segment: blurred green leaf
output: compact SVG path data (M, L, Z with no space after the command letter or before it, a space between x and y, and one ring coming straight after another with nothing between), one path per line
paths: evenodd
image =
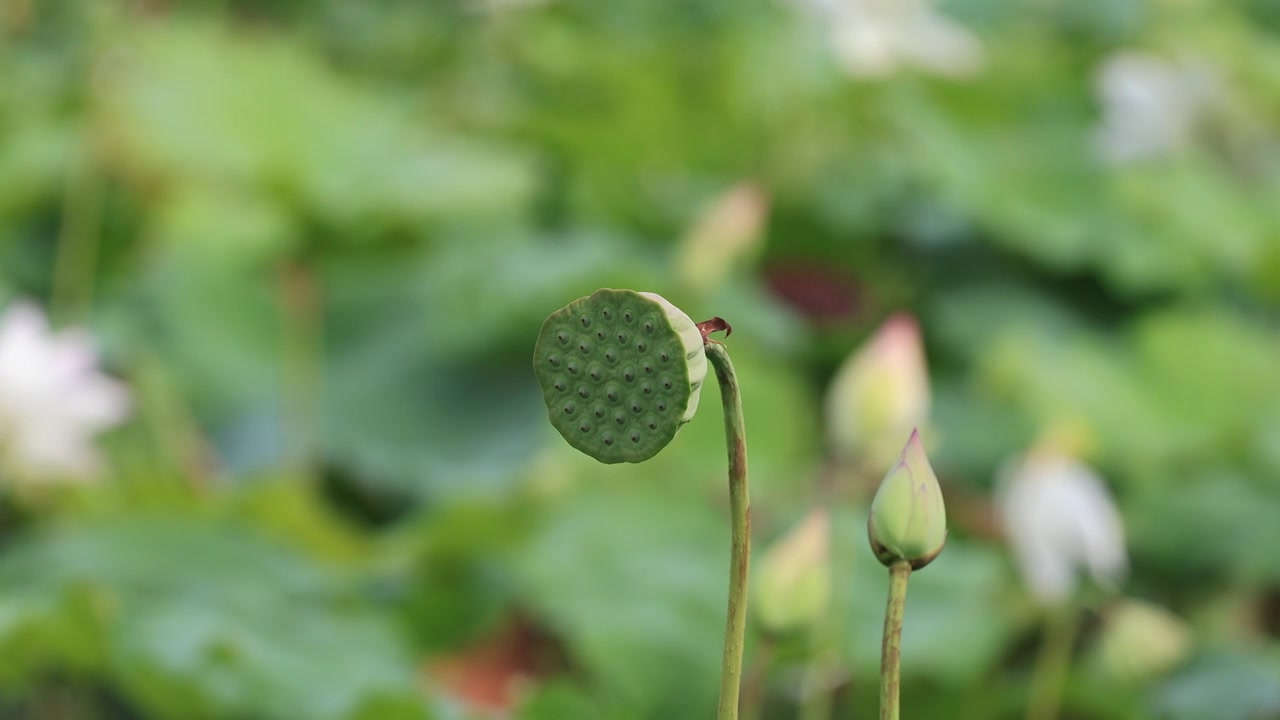
M605 697L641 717L701 718L714 707L724 619L729 544L727 519L695 503L670 501L645 492L615 486L607 485L568 497L545 517L543 529L531 539L517 566L532 606L566 641L570 655L602 689Z
M349 718L368 702L391 702L403 709L413 697L417 713L399 717L426 717L410 659L395 639L393 628L334 574L259 539L242 527L191 519L134 517L45 533L11 549L0 562L0 582L6 589L0 600L0 642L9 658L29 658L6 673L11 684L78 658L117 681L134 701L160 715ZM46 645L50 630L78 628L83 630Z
M1211 717L1226 720L1242 720L1280 715L1280 665L1273 654L1214 652L1197 659L1192 665L1170 679L1155 693L1152 703L1152 715L1163 720L1188 720Z

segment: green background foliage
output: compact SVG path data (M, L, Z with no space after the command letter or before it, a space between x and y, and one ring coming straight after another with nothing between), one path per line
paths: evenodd
M1164 605L1189 625L1191 656L1153 677L1117 678L1091 659L1115 595L1090 589L1065 697L1065 718L1280 718L1280 54L1280 17L1273 2L948 0L937 7L982 40L985 66L971 78L941 78L908 68L878 81L847 77L833 60L824 26L799 3L780 0L372 2L345 0L164 2L0 0L0 310L19 297L48 307L57 326L88 326L134 397L131 420L103 437L109 471L96 485L18 489L0 478L0 718L478 719L475 685L498 681L504 712L533 720L708 718L715 701L729 544L718 389L705 388L701 412L664 452L643 465L606 467L571 451L549 426L529 358L543 317L602 286L660 292L692 316L728 318L750 436L756 549L764 549L807 511L832 468L820 408L835 366L894 310L920 318L935 392L929 452L948 498L952 532L945 554L912 582L903 647L906 717L1021 718L1041 621L990 518L992 477L1046 425L1064 417L1089 429L1093 464L1110 483L1126 525L1133 572L1119 592ZM833 681L841 716L871 716L886 577L867 550L862 522L880 467L859 476L835 502L838 623L814 643L750 630L747 679L767 718L794 718L810 657L833 648L842 672ZM1095 152L1098 67L1120 49L1196 59L1214 69L1217 108L1191 142L1157 157L1110 165ZM739 181L753 181L770 200L762 251L734 262L721 282L679 274L680 243L704 206Z

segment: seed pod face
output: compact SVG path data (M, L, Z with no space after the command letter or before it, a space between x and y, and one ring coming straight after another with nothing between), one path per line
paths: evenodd
M534 352L534 369L543 390L551 422L571 446L604 463L641 462L657 454L694 415L707 369L702 337L694 322L684 313L656 294L603 288L553 313L543 324Z

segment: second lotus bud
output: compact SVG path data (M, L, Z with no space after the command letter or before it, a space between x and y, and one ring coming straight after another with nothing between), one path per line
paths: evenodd
M810 628L824 616L831 594L830 517L826 509L815 509L797 526L784 536L764 555L756 581L755 607L758 619L768 631L781 634Z
M936 477L926 455L918 431L913 431L897 462L882 481L874 498L868 523L868 532L873 551L882 564L888 566L900 560L908 561L913 569L923 568L942 551L947 535L944 500Z

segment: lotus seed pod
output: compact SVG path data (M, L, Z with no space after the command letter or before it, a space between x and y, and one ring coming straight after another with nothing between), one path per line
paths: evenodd
M888 566L899 560L907 560L914 569L922 568L934 559L942 550L947 537L944 501L938 482L925 453L918 431L913 431L897 463L888 473L881 483L873 500L868 525L868 532L873 551L882 564Z
M657 454L694 415L708 367L701 332L690 317L657 294L615 289L601 289L551 314L543 324L534 351L534 369L543 390L551 422L570 445L604 463L641 462Z

